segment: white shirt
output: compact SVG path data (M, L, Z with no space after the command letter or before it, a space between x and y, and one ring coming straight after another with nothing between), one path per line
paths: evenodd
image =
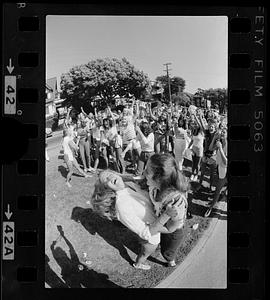
M117 130L116 126L113 126L107 130L104 130L105 135L106 136L104 137L110 141L114 139L114 137L118 134L117 131Z
M175 138L178 139L186 139L187 135L187 134L186 130L180 127L176 126L175 127Z
M216 161L218 166L219 178L221 179L225 178L227 171L227 164L224 164L224 163L221 156L220 150L218 148L216 156ZM226 156L227 149L224 149L224 152Z
M92 129L92 135L95 140L100 141L101 139L101 127L99 127L95 125Z
M139 141L141 145L141 150L147 152L154 152L154 135L152 131L147 137L143 137L139 134L137 134L137 138Z
M72 137L68 136L66 136L63 138L62 147L63 145L64 154L66 154L67 155L69 160L72 161L73 161L73 156L72 151L69 145L69 142L73 140Z
M125 127L123 127L122 126L121 131L123 142L123 144L126 144L133 139L134 139L136 138L136 134L134 126L134 124L129 124Z
M128 187L120 191L116 192L117 196L116 205L115 204L117 219L123 224L133 232L137 234L141 238L148 241L150 243L156 245L160 243L160 233L158 233L151 235L149 228L149 224L153 223L156 219L154 212L153 207L149 199L148 193L141 190L136 184L129 182L127 184L133 187L136 191Z
M193 136L193 146L195 146L199 148L203 148L204 138L204 133L203 135L200 131L199 134L197 136Z

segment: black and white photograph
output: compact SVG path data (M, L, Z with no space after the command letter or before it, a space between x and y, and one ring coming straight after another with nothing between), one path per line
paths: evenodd
M45 288L138 288L227 289L227 176L228 48L228 16L149 16L107 15L46 15L46 71L45 160L46 167L45 184Z

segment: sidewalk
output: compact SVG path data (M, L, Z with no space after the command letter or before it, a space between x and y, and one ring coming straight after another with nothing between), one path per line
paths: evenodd
M154 288L216 288L223 289L227 288L227 220L215 218L213 218L209 227L197 244L182 263L181 263L179 267L164 280ZM227 211L227 203L221 202L217 208L222 211Z

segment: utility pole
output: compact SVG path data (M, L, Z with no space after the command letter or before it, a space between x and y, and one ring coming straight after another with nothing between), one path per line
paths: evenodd
M169 92L169 96L170 106L172 107L171 92L170 79L169 75L169 71L173 70L171 69L169 69L168 66L172 64L170 63L165 63L164 65L166 66L166 70L164 70L167 74L168 86Z
M166 70L164 70L167 74L168 85L169 93L169 98L170 104L171 114L172 112L172 106L171 93L171 89L170 82L169 71L172 70L167 67L172 64L170 63L165 63L164 65L166 66ZM169 152L169 136L167 136L166 139L166 147ZM171 116L170 114L169 120L171 120Z

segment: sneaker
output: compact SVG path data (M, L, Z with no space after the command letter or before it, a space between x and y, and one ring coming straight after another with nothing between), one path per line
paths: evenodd
M133 179L136 180L143 180L145 177L142 175L136 175L138 176L134 176Z
M195 175L193 179L193 181L197 181L198 179L198 175Z
M187 219L189 219L193 218L193 215L189 212L187 212L187 217L186 215Z
M168 261L167 265L169 266L167 267L175 267L176 265L176 263L173 259L172 261Z
M151 266L149 265L142 264L138 264L134 263L133 266L134 268L144 270L150 270Z
M216 189L216 187L215 186L211 186L211 188L210 188L213 193Z
M89 172L94 173L97 171L93 168L91 167L87 169Z
M202 185L204 188L210 188L210 184L208 182L204 181L203 180Z
M205 214L204 217L209 217L211 213L212 209L213 208L208 208L208 209Z
M192 174L190 178L191 181L194 181L194 175Z

